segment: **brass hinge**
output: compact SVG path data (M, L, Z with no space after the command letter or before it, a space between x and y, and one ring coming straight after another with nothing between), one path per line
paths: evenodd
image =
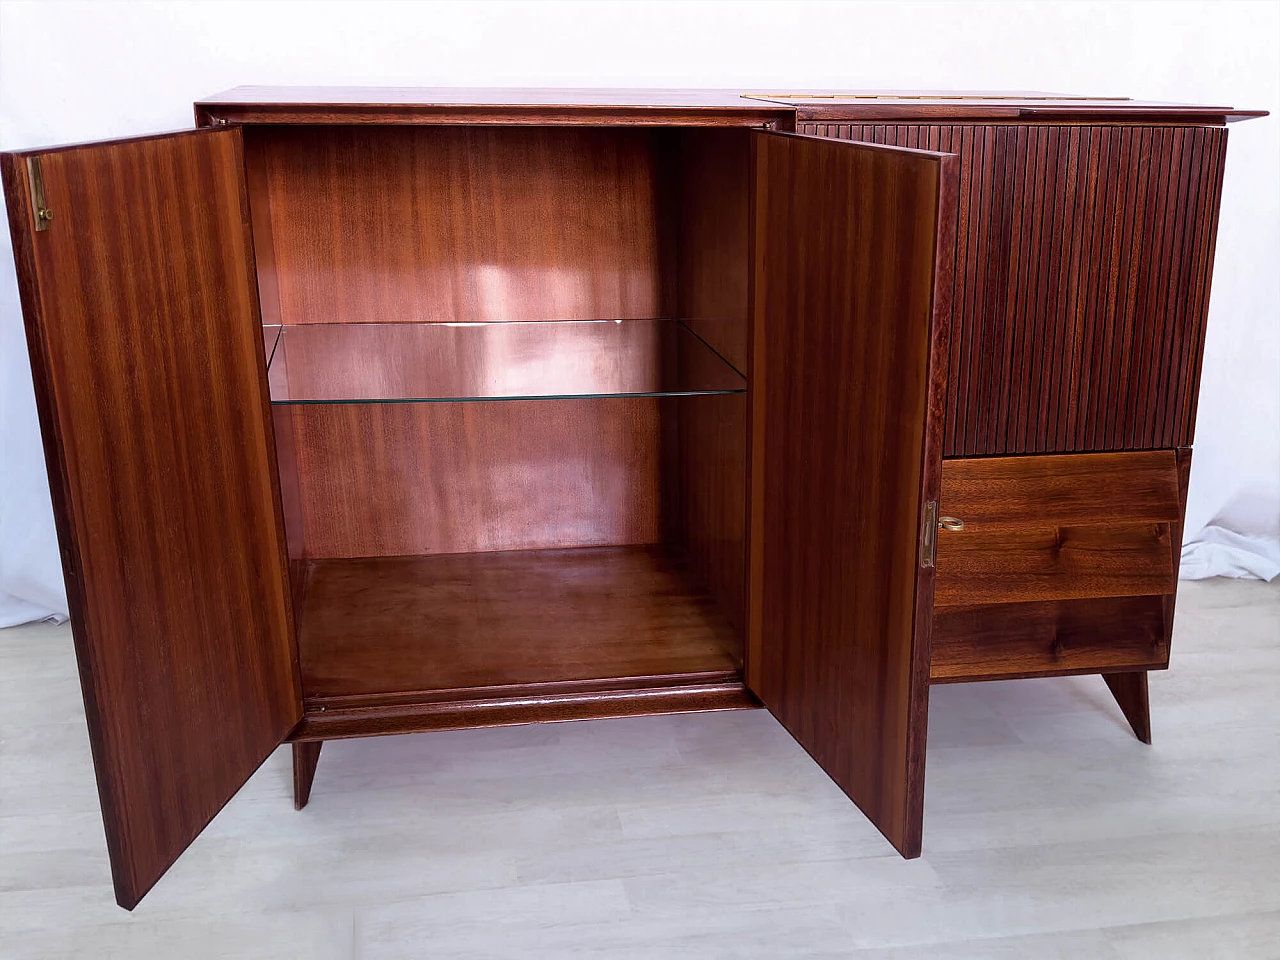
M27 157L27 163L32 205L35 218L35 228L38 233L47 230L53 217L53 213L46 205L41 163L40 157Z
M926 502L924 507L920 537L920 565L924 568L931 568L935 567L938 529L938 503L935 499Z

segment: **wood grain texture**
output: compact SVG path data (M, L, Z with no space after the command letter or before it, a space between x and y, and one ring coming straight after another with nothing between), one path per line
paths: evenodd
M309 699L481 687L507 687L584 680L704 674L730 676L741 667L741 644L706 591L699 587L677 552L663 547L610 547L436 556L314 561L310 565L299 630L304 695Z
M1213 125L1267 115L1265 111L1239 110L1230 107L1141 100L1124 97L1097 97L1034 91L963 92L959 91L797 91L798 96L767 95L766 101L795 107L797 132L809 132L803 128L810 124L888 124L908 126L930 121L945 123L1039 124L1070 125L1146 124Z
M224 123L269 124L391 124L539 126L678 126L792 127L794 109L740 96L739 91L713 90L352 87L269 87L241 86L195 103L197 125Z
M665 499L679 511L680 525L676 540L683 546L700 582L704 583L739 636L746 636L747 494L747 398L743 395L725 395L675 399L678 428L677 446L678 455Z
M934 681L1070 673L1114 667L1162 667L1167 665L1173 596L1176 590L1183 499L1177 453L1168 451L1038 456L944 461L940 512L963 520L964 530L939 532L931 677Z
M1132 671L1120 673L1104 673L1103 678L1125 717L1139 740L1147 744L1152 743L1150 716L1147 671Z
M1168 522L1136 521L1070 525L1045 517L1039 523L988 527L959 534L941 533L935 603L940 607L1040 600L1162 594L1172 591L1176 573L1170 558L1171 534Z
M677 312L682 320L738 371L747 371L749 350L750 136L747 131L684 131L678 145L678 229Z
M440 322L651 318L663 316L658 183L661 179L661 142L656 132L647 130L448 127L430 129L390 127L286 127L249 130L265 157L281 315L285 323L342 322Z
M35 234L28 202L25 154L4 154L3 173L82 686L117 900L131 909L302 716L273 448L240 132L190 133L41 153L46 198L57 217L49 230Z
M738 371L747 372L750 327L749 290L750 135L744 131L700 131L683 131L678 144L676 304L680 318L718 357L691 350L686 362L712 367L722 359ZM747 403L746 396L715 396L676 401L678 428L677 471L681 517L680 541L685 545L692 565L740 636L746 635ZM686 379L705 382L720 371L712 369L702 373L693 368Z
M933 380L941 376L942 358L931 354L935 334L934 283L944 185L952 174L949 157L760 132L754 136L754 192L751 533L747 682L771 711L906 857L919 855L922 813L924 721L927 709L928 620L915 623L915 601L922 572L918 549L923 492L941 464L924 462ZM852 390L850 384L875 384L874 389Z
M966 533L987 524L1025 524L1047 519L1066 523L1099 522L1140 518L1171 523L1180 521L1178 456L1174 450L1103 454L945 460L942 467L943 487L941 514L959 517L966 522ZM942 536L939 549L949 540Z
M799 130L821 136L937 149L958 154L962 178L956 236L956 272L945 456L1167 448L1191 444L1226 140L1226 130L1201 126L1090 126L967 124L801 123Z
M1169 653L1163 596L1140 596L979 604L939 607L934 618L930 683L1004 679L1094 673L1110 669L1161 669L1167 666Z
M598 684L584 682L552 685L525 685L517 688L446 691L439 698L422 694L400 698L349 698L314 700L290 737L301 742L525 724L759 708L760 703L736 676L693 675L651 678Z
M1188 446L1175 450L1177 475L1179 519L1171 525L1170 547L1171 561L1176 575L1180 568L1183 533L1192 456L1192 449ZM1176 589L1169 592L1164 599L1165 611L1166 645L1171 645L1177 593Z
M664 500L662 438L676 414L670 399L622 398L591 400L539 400L496 403L325 404L289 406L300 512L301 543L291 542L291 555L310 559L434 554L657 542L663 539L663 509L676 510L674 503Z
M1171 122L1214 123L1267 115L1265 111L1236 110L1230 107L1020 91L987 93L868 90L803 90L554 88L267 86L241 86L196 102L196 123L409 123L675 125L773 125L778 129L793 131L795 120L921 118L998 119L1040 118L1060 122Z
M292 750L294 805L296 810L301 810L308 804L323 741L311 741L293 742Z

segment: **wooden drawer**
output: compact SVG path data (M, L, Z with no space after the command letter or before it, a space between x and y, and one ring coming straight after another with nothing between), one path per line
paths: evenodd
M964 520L964 530L939 532L931 680L945 681L1164 667L1168 658L1168 636L1179 553L1182 500L1178 458L1174 450L1104 454L1052 455L944 461L940 514Z

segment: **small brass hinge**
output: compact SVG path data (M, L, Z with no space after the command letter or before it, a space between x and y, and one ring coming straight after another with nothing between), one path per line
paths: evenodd
M920 566L924 568L931 568L935 567L938 529L938 503L935 499L925 502L922 519L922 526L920 534Z
M35 228L38 233L47 230L53 217L53 213L46 205L41 163L40 157L28 157L27 162L32 205L35 219Z

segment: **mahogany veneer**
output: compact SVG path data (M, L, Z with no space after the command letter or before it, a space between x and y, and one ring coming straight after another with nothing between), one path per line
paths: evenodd
M590 680L707 674L719 679L731 676L741 667L741 642L704 589L699 588L679 555L660 547L636 546L309 561L304 567L305 589L297 631L305 699Z
M765 706L906 857L921 853L929 683L1099 672L1140 739L1150 741L1146 671L1166 667L1228 123L1257 112L1097 97L842 91L555 91L241 88L196 104L199 131L2 155L3 178L116 898L130 909L278 743L293 742L295 805L308 803L323 740L450 728Z
M959 156L961 182L955 246L956 267L944 456L951 456L1187 447L1192 439L1225 154L1226 130L1212 127L1101 125L800 123L801 133L952 152Z
M936 682L1097 672L1102 668L1161 668L1167 665L1180 542L1180 522L1185 501L1185 478L1174 450L1102 454L953 460L944 461L940 510L945 515L963 518L964 530L939 532L931 677Z
M287 590L286 563L249 244L240 130L225 130L41 152L44 195L58 225L36 234L32 223L30 170L19 155L3 155L3 172L78 661L117 900L128 908L137 902L301 717L297 657Z

